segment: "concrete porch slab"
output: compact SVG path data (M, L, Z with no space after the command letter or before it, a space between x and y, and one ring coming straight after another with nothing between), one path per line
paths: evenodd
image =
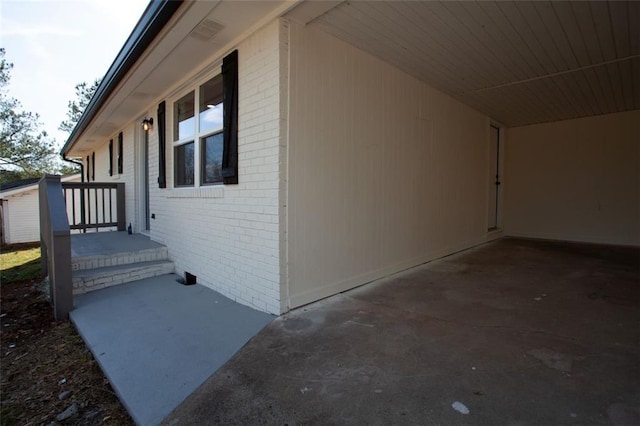
M73 234L71 236L72 258L81 257L107 255L153 249L165 247L161 244L153 241L147 236L140 234L129 234L126 232L96 232Z
M75 298L75 309L71 313L71 319L97 360L123 404L139 425L156 425L268 323L272 321L274 317L239 304L202 285L184 286L175 281L180 277L172 274L148 279L96 291Z

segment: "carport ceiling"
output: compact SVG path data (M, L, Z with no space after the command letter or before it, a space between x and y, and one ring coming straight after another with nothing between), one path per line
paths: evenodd
M345 1L317 16L304 11L312 5L303 4L288 14L293 19L318 28L389 62L406 72L508 126L515 126L617 112L640 108L640 2L489 2Z

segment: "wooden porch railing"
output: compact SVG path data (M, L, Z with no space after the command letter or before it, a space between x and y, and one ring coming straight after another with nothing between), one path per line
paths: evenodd
M73 308L73 292L71 258L71 230L82 230L115 227L120 231L125 231L125 202L124 183L62 183L59 175L45 175L39 182L39 198L41 257L42 272L49 277L50 296L56 320L66 319Z
M71 252L70 229L63 197L60 176L56 175L45 175L39 182L39 204L42 272L49 277L50 296L54 309L55 320L65 320L73 307L73 293L71 259Z
M89 229L115 228L119 231L124 231L126 226L125 211L125 190L124 183L101 183L97 182L85 183L78 183L66 182L62 184L67 212L70 224L70 229L85 232Z

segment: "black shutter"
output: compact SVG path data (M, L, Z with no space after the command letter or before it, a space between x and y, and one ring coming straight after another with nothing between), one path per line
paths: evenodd
M90 156L87 156L86 159L86 176L87 182L90 182Z
M223 59L222 71L223 81L223 146L222 169L223 182L226 184L238 184L238 52L236 49Z
M159 188L166 188L166 141L165 108L165 100L158 105L157 114L158 130L158 146L159 154L158 156L159 160L158 179L157 179Z
M109 176L113 176L113 140L112 138L109 142Z
M93 152L91 158L92 163L91 168L92 169L91 172L92 180L95 181L95 152Z
M118 136L118 174L122 174L123 172L123 134L121 131Z

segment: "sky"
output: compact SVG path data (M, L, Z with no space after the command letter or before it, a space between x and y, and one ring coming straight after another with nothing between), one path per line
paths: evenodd
M90 83L104 76L148 4L150 0L0 0L0 47L5 48L5 59L13 64L8 95L19 100L24 110L39 114L43 129L61 146L66 142L67 134L58 130L58 126L66 117L68 101L76 99L75 85L85 81Z

